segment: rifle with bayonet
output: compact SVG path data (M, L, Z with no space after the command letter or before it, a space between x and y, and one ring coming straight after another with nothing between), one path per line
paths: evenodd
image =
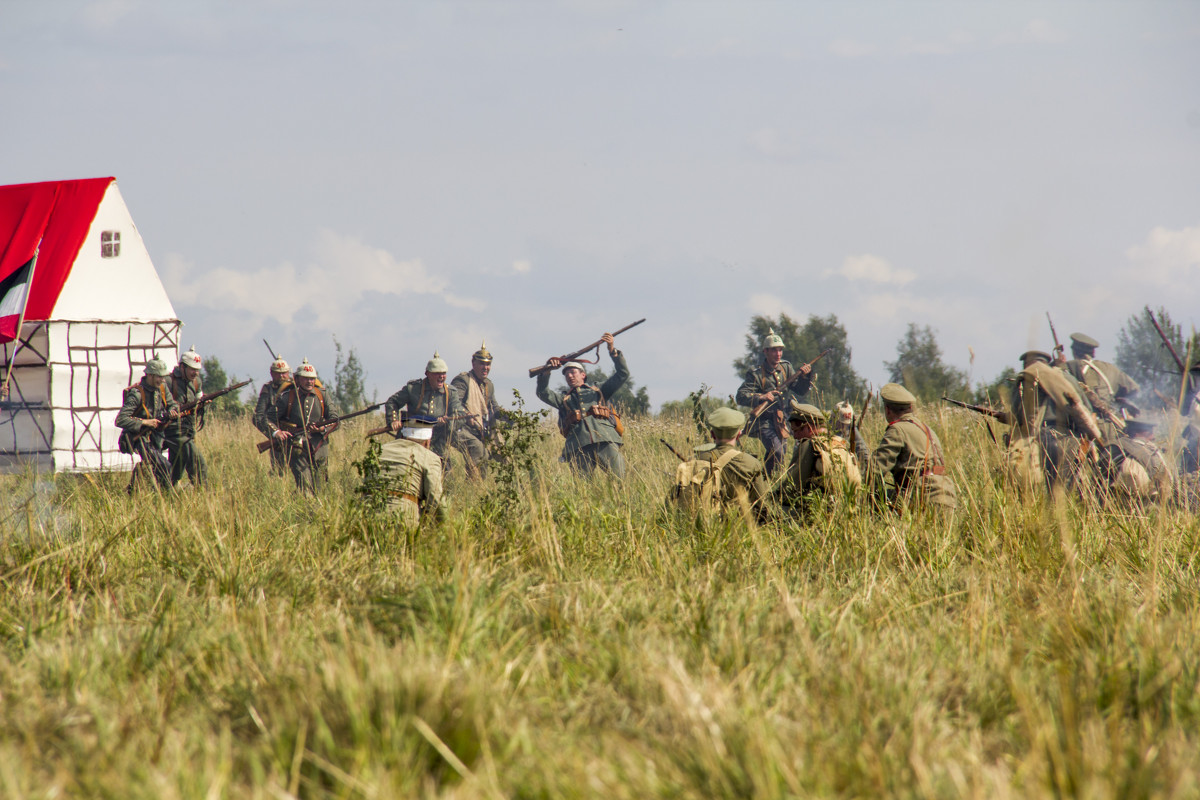
M1122 431L1125 429L1125 419L1113 410L1111 406L1104 402L1094 390L1083 382L1079 382L1079 386L1095 412Z
M860 420L864 417L867 411L873 394L873 390L869 390L863 403L862 409L858 417L851 420L851 427L849 441L849 449L851 453L856 453L858 429Z
M745 433L752 430L759 417L784 396L793 384L803 377L811 377L811 367L831 352L833 348L826 348L816 357L802 366L777 389L772 391L779 392L776 397L763 400L753 408L741 433ZM786 426L782 426L779 432L782 439L788 439Z
M1052 363L1060 364L1065 362L1065 349L1057 336L1056 330L1048 311L1046 315L1054 343L1054 348L1052 352Z
M438 421L434 427L439 427L451 422L456 421L474 418L479 415L469 413L451 416ZM389 425L379 427L370 429L365 432L365 437L368 438L385 433L389 433L393 432L392 427ZM399 418L402 424L408 417L402 411Z
M576 351L556 357L559 362L565 362L578 359L582 355L594 350L598 360L600 346L605 340L600 339ZM554 369L548 363L529 369L529 377L535 377L543 373ZM645 318L643 318L623 327L611 334L614 337L632 328L645 322Z
M971 404L966 402L953 399L943 395L941 400L957 406L969 409L975 412L995 419L1004 424L1012 424L1012 416L1009 412L1002 409L997 409L986 406Z
M345 421L360 416L373 412L380 407L383 403L375 403L357 411L342 415L335 415L327 422L309 424L302 432L303 436L325 434ZM265 452L273 446L275 442L274 438L257 443L258 452ZM280 429L297 435L301 433L298 426L287 423L280 423Z

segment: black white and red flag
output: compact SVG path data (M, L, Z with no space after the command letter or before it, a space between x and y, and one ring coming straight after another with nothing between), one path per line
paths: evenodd
M36 259L36 255L0 282L0 343L11 341L17 338L18 332L28 300L31 280Z

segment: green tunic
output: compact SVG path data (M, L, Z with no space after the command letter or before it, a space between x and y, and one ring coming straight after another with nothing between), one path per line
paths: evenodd
M740 507L739 495L746 499L748 506L738 509L750 524L765 522L766 505L765 500L768 495L768 487L763 464L752 455L740 451L721 470L721 491L720 502L724 509ZM729 444L716 445L711 443L697 448L694 453L694 460L715 463L736 447Z
M324 479L324 468L327 461L326 442L330 432L307 432L310 425L320 426L335 422L337 412L323 390L316 388L307 392L294 383L281 392L276 405L268 411L267 422L271 436L280 428L293 434L284 444L287 459L298 489L315 493Z
M806 496L825 494L838 485L837 481L843 481L848 485L861 485L861 474L855 455L849 451L849 443L840 436L823 433L814 437L798 440L782 482L778 486L776 491L783 506L791 510L804 510Z
M795 374L795 370L787 360L781 359L772 370L765 362L745 373L743 383L739 386L735 398L738 404L752 409L762 401L767 393L780 390ZM772 426L776 420L776 411L788 408L791 396L799 398L806 394L811 383L811 376L797 379L789 390L785 391L763 410L753 425L756 432Z
M387 400L385 406L385 419L390 424L399 419L401 410L406 416L421 415L437 418L457 416L465 413L456 391L447 382L440 391L432 389L425 378L418 378L410 381ZM435 427L431 447L439 456L446 456L447 446L451 439L456 423L449 422Z
M142 437L157 450L162 448L164 426L154 429L147 428L143 421L161 417L173 409L178 408L178 404L167 389L165 381L157 390L148 386L144 378L140 382L131 386L124 390L122 407L114 423L132 438Z
M916 507L926 503L949 509L957 507L955 486L945 470L944 452L937 435L911 413L907 413L889 425L871 458L874 470L880 476L891 476L895 491L893 502L912 502Z
M614 373L600 388L585 384L564 394L549 389L551 370L540 373L537 378L536 394L542 401L558 410L559 427L565 437L563 456L570 460L587 446L609 443L620 446L624 443L611 417L597 416L596 406L605 406L607 401L628 379L630 373L623 353L617 349L612 357L614 364Z

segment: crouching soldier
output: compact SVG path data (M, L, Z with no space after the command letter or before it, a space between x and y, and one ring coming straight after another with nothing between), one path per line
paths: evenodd
M164 384L168 371L166 363L156 355L146 364L142 380L124 390L122 407L115 421L116 426L122 430L118 443L119 452L139 455L140 461L131 476L128 491L132 494L138 474L147 470L158 487L169 488L171 484L169 463L163 454L163 432L169 420L178 418L178 405Z
M202 455L195 444L196 433L204 424L204 406L195 412L185 412L165 427L164 438L170 469L170 482L172 487L178 483L186 472L193 486L199 487L204 483L206 475L206 465ZM179 365L172 371L166 382L171 395L179 406L197 401L204 395L199 377L203 362L193 347L181 356Z
M415 528L424 517L442 521L445 517L445 507L442 501L443 487L442 459L429 449L436 421L433 417L414 416L407 418L398 432L401 437L382 445L380 462L388 482L388 508L398 513L407 528Z
M888 383L880 391L888 428L871 457L872 470L875 478L882 481L890 480L887 490L888 503L895 509L907 505L913 508L930 507L937 510L952 511L957 507L956 489L953 482L946 472L944 453L939 438L927 425L916 418L912 410L917 398L899 384Z
M271 461L271 474L282 475L287 471L285 450L279 439L274 439L268 420L269 414L275 407L282 392L292 385L290 378L290 366L281 356L270 365L270 382L261 388L252 419L254 426L264 435L271 439L270 457Z
M318 376L315 367L305 360L295 374L295 382L282 392L275 407L268 411L268 427L272 437L280 441L286 449L286 458L299 491L316 495L318 487L327 480L326 469L327 460L326 439L339 425L335 410L329 403L325 394L317 385Z
M1151 423L1134 420L1125 420L1123 431L1118 434L1114 457L1110 464L1112 493L1120 500L1131 503L1165 501L1170 499L1175 481L1174 470L1153 437L1155 426Z
M669 504L694 515L737 513L749 526L765 522L766 508L764 502L768 492L763 464L753 456L738 449L735 442L746 420L744 413L732 408L721 407L710 413L705 420L714 442L696 448L693 459L682 463L677 467L675 484L668 499Z
M862 478L858 462L851 450L849 442L840 435L831 434L826 430L827 415L813 405L792 401L789 423L796 445L783 479L776 491L784 511L797 516L812 510L813 501L839 489L861 486Z

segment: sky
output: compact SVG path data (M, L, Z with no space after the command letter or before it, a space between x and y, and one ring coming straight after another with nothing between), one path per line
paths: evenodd
M1082 330L1102 342L1096 357L1113 359L1118 331L1146 305L1163 306L1186 331L1200 327L1200 2L634 2L623 0L424 2L341 0L5 0L0 5L0 184L114 175L183 325L182 346L219 359L227 372L265 381L270 360L261 338L294 363L306 357L331 378L336 340L356 353L381 401L416 376L437 350L456 374L485 339L502 402L517 388L536 407L528 369L643 317L648 321L618 338L636 382L657 406L707 384L723 397L741 382L733 367L754 314L835 315L847 330L855 370L878 388L909 322L934 329L946 361L985 383L1028 348L1051 349L1047 311L1061 335ZM788 353L794 364L817 354Z

